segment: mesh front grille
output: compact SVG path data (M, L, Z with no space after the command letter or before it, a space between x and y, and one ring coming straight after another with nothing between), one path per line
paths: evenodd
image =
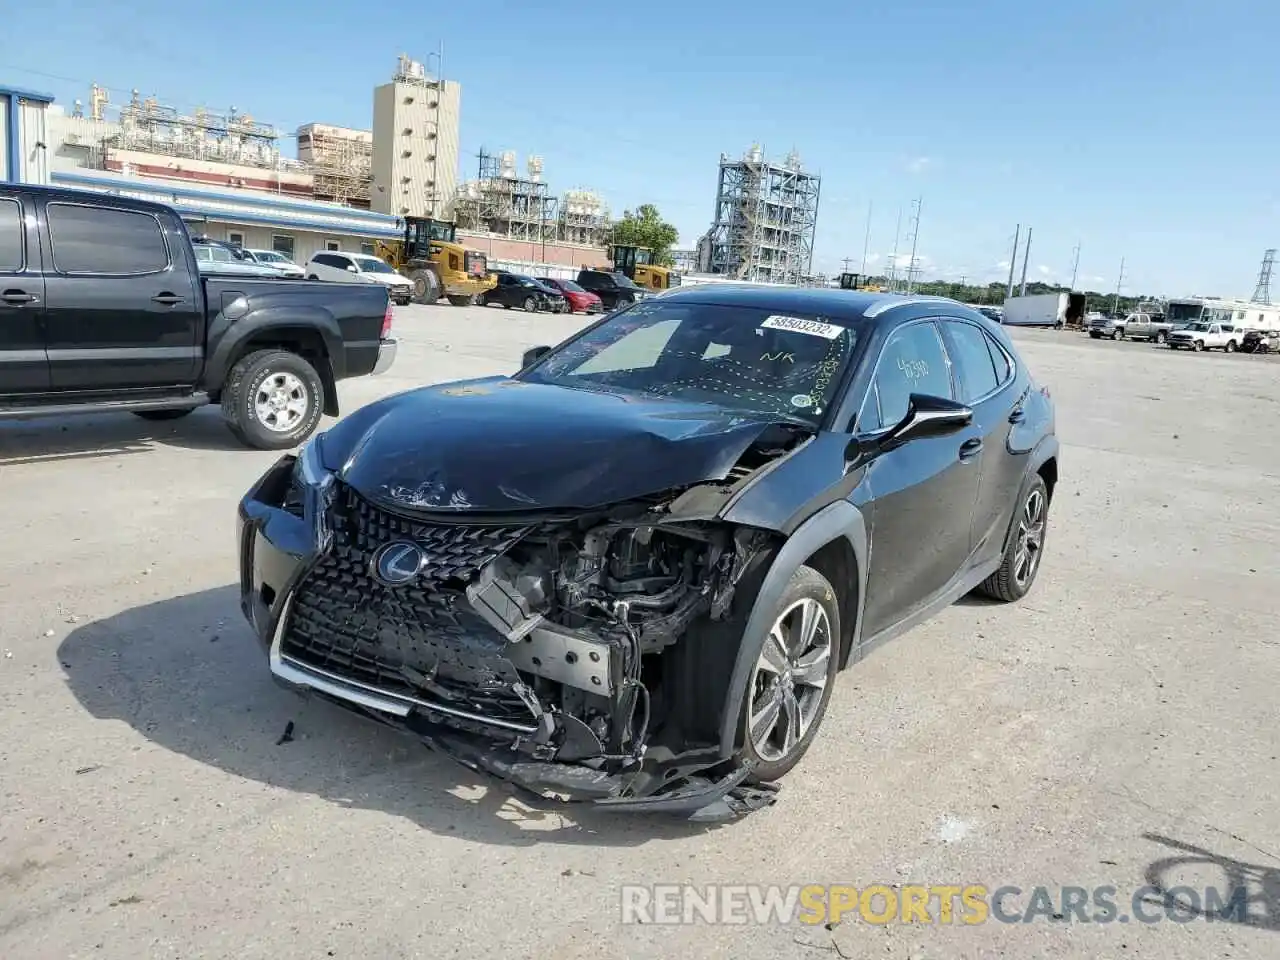
M465 585L482 567L505 552L532 528L525 526L485 526L431 523L391 513L346 490L335 509L333 548L306 576L295 594L291 616L281 643L281 652L295 661L389 692L410 695L492 717L527 722L531 713L509 690L518 675L500 653L506 641L472 611L464 592ZM420 578L402 586L388 587L371 575L372 557L379 547L394 540L411 540L422 548L428 559Z

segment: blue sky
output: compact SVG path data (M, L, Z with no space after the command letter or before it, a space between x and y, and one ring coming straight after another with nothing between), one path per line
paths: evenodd
M1126 293L1251 295L1264 247L1280 246L1279 5L1243 0L1082 0L1053 4L1010 0L768 3L758 0L600 5L558 0L386 6L323 2L225 0L215 6L136 0L126 5L44 0L0 13L4 35L23 41L0 46L0 83L45 90L68 106L96 79L120 104L133 86L179 108L232 106L289 131L308 120L369 128L374 86L388 79L400 52L424 60L443 43L445 76L462 84L462 175L473 176L479 148L542 155L553 192L584 186L603 193L614 211L652 201L690 245L711 222L719 154L739 155L755 141L779 160L793 147L823 178L815 268L837 271L844 256L861 263L868 202L872 204L871 265L881 269L892 249L899 207L906 227L912 198L923 196L918 252L929 276L1003 279L1016 223L1034 226L1029 276L1070 281L1073 249L1080 242L1080 285L1112 291L1124 256Z

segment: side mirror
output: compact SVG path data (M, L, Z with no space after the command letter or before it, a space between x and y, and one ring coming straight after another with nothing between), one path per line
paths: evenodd
M920 439L945 436L956 432L971 424L973 417L973 409L966 405L946 398L914 393L909 396L908 411L901 421L891 428L879 443L882 449Z
M353 264L347 264L346 270L351 273L358 273L357 267Z
M552 347L543 345L533 347L525 351L522 356L521 367L525 368L535 363L550 352Z

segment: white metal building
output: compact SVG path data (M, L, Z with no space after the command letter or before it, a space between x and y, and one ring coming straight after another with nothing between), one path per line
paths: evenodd
M48 170L48 153L47 110L54 97L21 89L0 86L0 182L46 183Z
M372 253L377 239L393 239L401 235L397 217L322 202L298 200L280 200L269 194L246 191L222 191L195 185L153 181L100 170L81 169L74 171L53 171L50 180L53 185L103 192L168 204L190 223L192 232L235 243L251 249L271 249L282 253L301 266L317 251L331 250Z
M441 216L446 214L458 187L460 84L431 77L421 63L402 56L392 81L375 89L370 208L393 216Z

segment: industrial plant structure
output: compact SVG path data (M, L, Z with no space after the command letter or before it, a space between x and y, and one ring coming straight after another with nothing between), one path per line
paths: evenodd
M804 282L811 272L820 190L820 175L803 171L798 154L793 150L781 164L770 163L759 146L753 146L739 161L721 154L714 223L699 243L699 268L706 272L752 282L798 284Z
M374 89L374 120L372 136L372 175L371 208L377 212L398 216L446 217L457 187L459 154L460 84L431 76L420 62L401 56L392 81Z

